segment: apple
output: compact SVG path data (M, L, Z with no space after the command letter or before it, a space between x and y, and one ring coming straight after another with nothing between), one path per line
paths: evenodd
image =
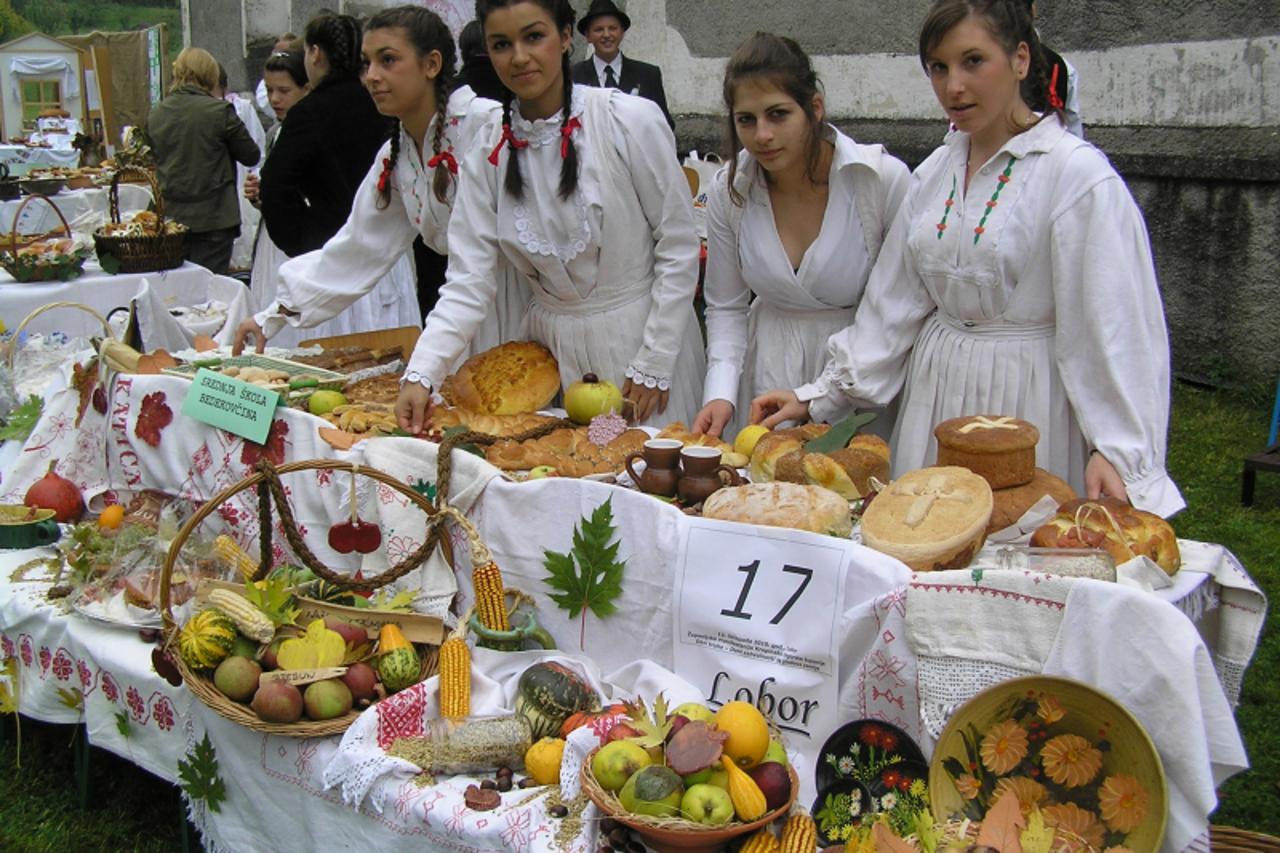
M685 718L689 721L702 721L713 725L715 716L714 712L709 708L702 704L694 702L689 702L680 705L672 711L673 716L681 716Z
M592 773L602 788L614 792L619 791L636 772L652 764L652 760L646 751L636 743L626 740L617 740L603 746L594 756L591 767Z
M786 767L789 763L785 749L777 739L770 739L768 747L760 763L771 762L775 762Z
M617 386L606 380L600 380L594 373L586 373L580 382L574 382L564 392L564 406L569 419L580 425L588 425L593 417L610 412L620 413L623 406L622 394Z
M546 465L541 465L533 467L529 472L526 479L532 480L559 476L558 471L554 466Z
M341 635L349 650L353 649L370 642L368 631L361 626L356 625L334 616L327 616L324 620L325 627Z
M728 785L728 775L721 762L718 760L709 767L686 776L682 777L686 788L698 784L709 784L727 791Z
M624 809L631 813L656 817L675 817L680 815L684 789L679 776L669 768L661 765L652 765L639 770L629 778L619 793L619 799Z
M607 743L641 736L642 732L625 722L619 721L612 726L608 731L605 737Z
M792 786L789 772L785 766L777 762L767 761L759 764L747 771L765 796L767 807L770 811L778 809L789 800Z
M709 826L720 826L728 823L733 817L735 812L731 797L723 788L704 783L691 785L685 792L680 805L681 813L686 819Z

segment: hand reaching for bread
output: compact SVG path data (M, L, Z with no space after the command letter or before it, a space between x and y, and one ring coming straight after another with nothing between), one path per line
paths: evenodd
M692 432L703 433L719 438L733 416L734 410L733 404L726 400L716 399L710 402L700 410L693 420Z
M758 424L770 429L786 421L803 422L809 420L809 402L800 402L794 391L776 388L752 399L749 423Z
M624 401L630 401L632 405L630 419L632 423L641 423L647 420L651 415L665 413L669 395L669 391L661 390L657 387L649 388L641 384L633 383L631 379L626 379L621 390Z
M431 389L417 382L405 382L401 387L397 400L395 409L398 426L414 435L420 435L429 421L433 406Z
M1123 480L1113 465L1099 452L1095 451L1090 457L1086 467L1085 478L1086 492L1089 499L1097 499L1104 496L1111 497L1130 503Z

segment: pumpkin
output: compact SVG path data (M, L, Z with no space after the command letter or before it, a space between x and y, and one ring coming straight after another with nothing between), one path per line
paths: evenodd
M230 618L217 609L208 608L195 614L182 628L178 640L179 653L182 659L191 669L198 670L213 669L230 654L237 636L236 626Z
M413 646L405 637L397 625L389 623L382 626L379 634L378 655L375 668L385 688L390 692L396 692L418 683L421 670L421 662Z
M556 737L570 715L580 711L599 709L599 700L594 690L578 673L561 664L553 662L540 662L531 666L522 673L517 688L515 711L526 718L530 724L534 743L544 737Z
M615 703L600 710L584 710L573 713L566 719L560 730L560 737L566 739L572 731L585 726L620 715L624 716L628 713L624 703Z

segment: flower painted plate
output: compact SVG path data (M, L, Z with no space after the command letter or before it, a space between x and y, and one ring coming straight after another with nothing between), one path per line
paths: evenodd
M1098 850L1120 845L1132 850L1159 850L1167 818L1167 785L1159 756L1147 732L1121 704L1103 693L1076 681L1045 676L1033 676L1000 683L978 694L953 714L934 749L928 779L931 809L938 820L967 817L978 821L1008 789L1017 795L1025 811L1037 806L1049 826L1063 826Z
M872 801L872 797L865 785L853 779L839 779L820 789L811 811L817 830L817 839L820 847L843 844L849 841L862 816Z
M901 728L873 719L861 719L842 725L827 739L818 755L815 771L816 788L820 791L838 780L854 779L870 787L886 767L902 762L926 763L923 754L915 742Z

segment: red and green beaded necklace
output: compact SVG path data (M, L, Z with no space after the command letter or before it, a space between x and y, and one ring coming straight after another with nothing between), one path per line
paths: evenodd
M1016 160L1016 156L1010 155L1005 168L997 178L997 183L991 198L986 202L984 211L979 223L974 229L974 238L973 242L976 246L985 232L985 223L993 209L997 206L1000 195L1004 187L1011 179L1012 168ZM952 187L948 197L944 204L944 213L937 226L937 238L941 240L947 226L947 220L954 204L957 190L957 181L953 173Z

